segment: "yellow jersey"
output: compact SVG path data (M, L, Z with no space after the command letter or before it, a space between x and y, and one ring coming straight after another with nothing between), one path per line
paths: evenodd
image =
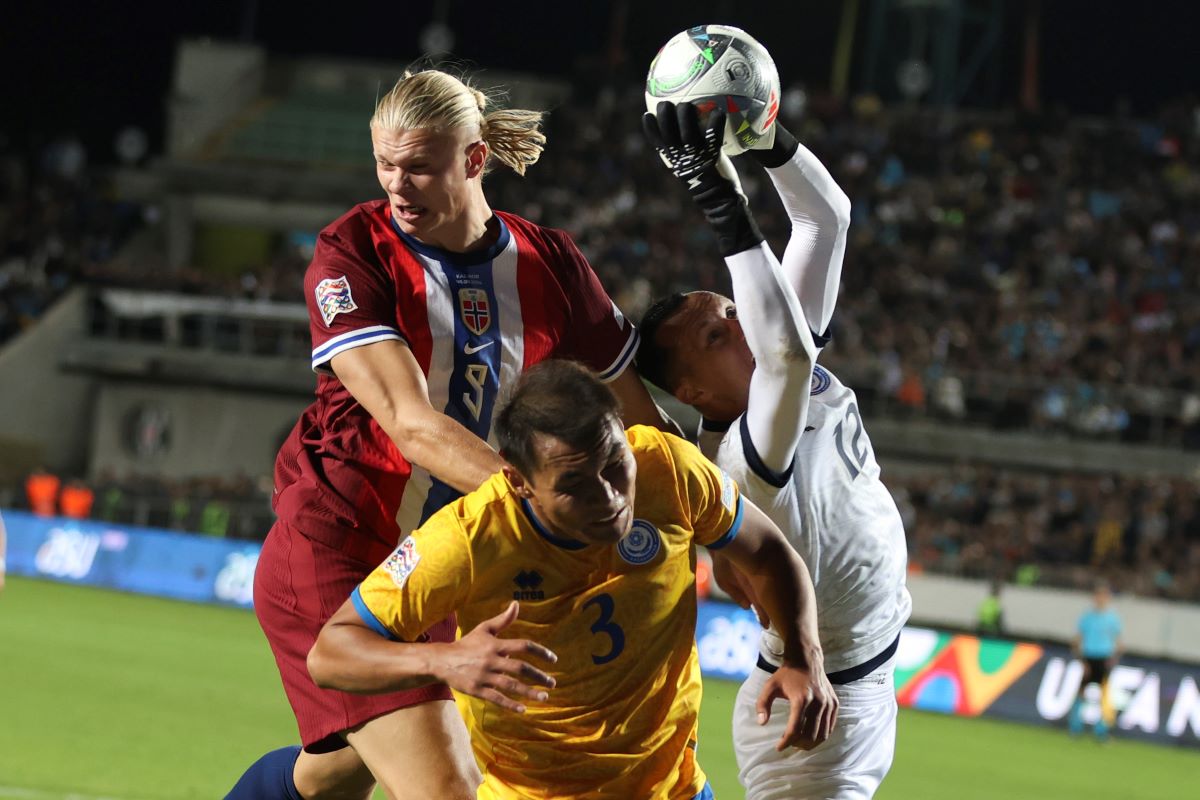
M352 601L364 621L382 635L413 642L432 624L457 611L460 635L501 612L514 598L521 602L519 617L505 635L540 642L559 655L554 665L537 664L557 680L547 702L525 701L526 714L517 714L471 696L459 698L484 780L477 797L489 800L587 798L692 800L707 784L695 755L701 683L694 638L697 600L695 586L696 544L718 549L735 538L742 520L742 500L734 482L687 441L652 428L637 425L626 432L637 468L633 526L617 545L588 544L558 537L545 529L501 473L429 518L354 590Z

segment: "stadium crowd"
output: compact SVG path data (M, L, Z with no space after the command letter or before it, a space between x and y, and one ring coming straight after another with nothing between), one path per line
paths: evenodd
M912 569L1031 585L1045 585L1089 589L1100 575L1122 592L1200 602L1200 488L1194 480L1124 477L1113 474L1067 473L1044 474L998 469L977 462L942 473L884 474L904 517Z
M799 115L803 94L793 88L784 100L792 129L826 163L853 201L853 219L832 343L821 360L857 389L869 414L926 415L1012 428L1200 447L1200 107L1180 101L1151 121L1004 114L941 116L883 108L870 97L844 107L817 98ZM1086 586L1100 569L1122 590L1200 600L1200 504L1192 481L1077 474L1033 475L974 466L936 475L884 475L905 513L914 568L1022 582ZM653 298L677 289L729 290L708 229L643 142L638 124L640 93L621 96L602 90L594 100L566 105L548 116L549 149L524 180L498 169L488 190L496 206L571 231L622 309L637 319ZM75 281L300 302L305 261L287 244L269 264L233 277L194 269L175 274L113 257L135 232L156 223L153 209L121 202L66 143L55 143L33 168L17 157L0 155L0 343L25 328ZM144 477L97 480L92 517L256 539L269 528L268 488L251 479L173 483ZM787 238L786 220L760 170L742 159L743 181L764 231L779 246Z
M885 109L868 96L846 107L813 100L793 128L832 170L853 201L853 225L845 259L844 290L824 363L889 401L897 412L1080 435L1200 447L1200 119L1190 103L1176 103L1149 122L1006 114L939 116ZM725 276L706 227L656 166L638 128L639 95L619 96L602 89L594 101L578 100L548 115L549 149L524 180L500 169L490 178L495 205L572 232L623 310L636 319L655 296L679 289L724 289ZM271 262L232 276L195 269L175 272L111 258L123 240L155 212L115 200L58 145L30 175L9 157L0 173L0 342L30 322L73 280L277 300L300 301L305 259L283 242ZM760 223L776 244L786 240L786 221L760 171L747 162L740 165ZM790 91L783 112L798 119L801 93Z
M836 341L822 359L835 370L848 369L910 413L930 413L1003 427L1030 427L1088 436L1200 446L1200 160L1200 120L1188 102L1167 108L1155 122L1077 120L1060 116L964 115L952 118L888 111L867 97L847 108L814 103L793 130L825 162L853 201L853 220L843 276L844 292L833 324ZM503 202L540 220L572 230L626 313L637 318L650 299L673 290L723 287L724 275L704 224L655 165L636 128L634 97L619 103L605 97L585 113L555 113L550 120L551 148L526 187L507 179ZM763 229L777 245L786 240L786 222L761 171L742 158L744 183Z

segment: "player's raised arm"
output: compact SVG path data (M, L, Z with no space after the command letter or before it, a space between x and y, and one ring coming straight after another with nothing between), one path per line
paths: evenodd
M701 128L695 105L660 103L657 114L644 116L646 134L675 175L681 180L717 235L719 247L731 274L738 319L755 362L745 420L746 428L763 470L763 479L780 486L790 467L797 443L805 428L816 347L795 291L788 283L774 254L763 240L739 187L732 164L720 151L726 117L721 110L713 112L707 128Z
M773 142L769 149L754 149L747 151L764 166L782 201L792 225L792 232L781 263L784 274L799 296L802 308L815 336L824 336L827 332L836 304L850 218L850 201L822 163L776 120Z

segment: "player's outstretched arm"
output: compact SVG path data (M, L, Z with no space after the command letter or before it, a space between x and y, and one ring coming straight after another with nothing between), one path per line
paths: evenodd
M738 317L755 361L746 420L752 448L767 472L759 477L778 486L792 463L794 452L806 424L816 346L799 301L770 248L764 243L740 189L732 163L720 151L726 116L719 110L711 115L707 128L701 128L695 106L662 102L654 115L644 115L644 127L647 137L687 189L717 235L720 248L731 274Z
M759 723L763 724L769 719L773 701L780 697L790 702L789 724L775 747L779 752L791 746L809 750L828 739L837 719L838 699L824 672L823 653L818 637L815 591L805 563L787 541L782 533L764 513L743 497L743 519L737 535L720 551L744 577L756 602L762 605L784 640L783 663L767 682L758 699Z
M764 166L778 193L791 221L792 233L782 259L782 271L799 296L805 315L815 334L824 334L828 329L836 304L850 219L850 200L823 164L776 120L774 141L770 149L747 151Z
M407 460L422 467L447 484L464 493L472 491L503 467L503 462L495 451L459 423L433 407L429 401L425 376L409 348L403 342L388 340L351 349L334 356L330 364L338 378L390 437Z
M554 679L524 659L535 658L550 663L557 661L556 655L545 647L529 640L499 638L499 634L517 619L518 604L514 601L500 614L482 623L461 639L452 643L409 643L389 640L368 625L348 600L324 626L308 656L307 663L310 675L318 686L354 693L371 694L399 691L433 683L444 683L456 690L491 702L518 713L526 711L520 698L542 701L548 698L544 687L554 688Z
M796 294L788 284L772 251L764 242L757 247L726 259L732 282L734 299L741 327L755 361L744 420L750 441L742 444L747 453L752 448L764 470L756 469L760 477L775 486L783 486L791 468L796 448L807 424L813 370L817 356L817 349Z

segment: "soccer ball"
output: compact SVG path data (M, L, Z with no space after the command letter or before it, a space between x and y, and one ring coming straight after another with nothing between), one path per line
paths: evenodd
M702 117L719 107L726 109L727 119L723 151L731 157L754 147L770 130L779 111L780 85L777 70L769 52L750 35L735 27L720 25L703 25L691 28L672 37L660 50L652 62L647 77L645 98L648 111L655 113L659 102L666 100L677 103L690 102L697 106Z

